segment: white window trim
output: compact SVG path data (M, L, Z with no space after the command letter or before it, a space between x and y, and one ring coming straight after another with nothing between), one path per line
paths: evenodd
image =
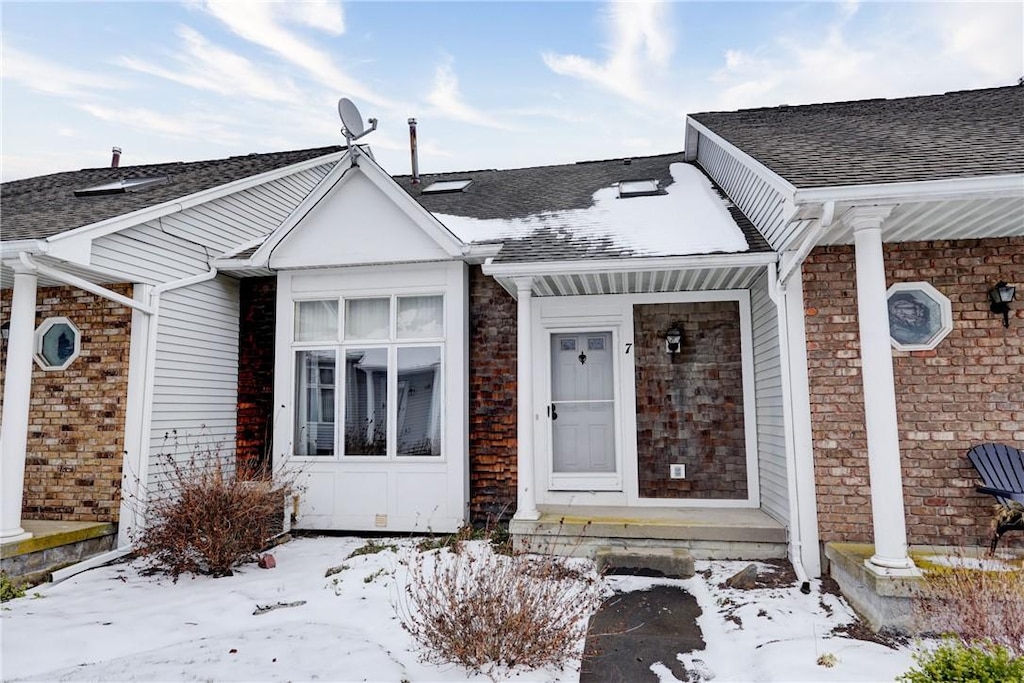
M52 317L44 320L34 332L34 360L43 371L62 371L69 367L81 353L81 331L68 317ZM43 355L43 342L45 334L51 329L60 324L66 325L74 332L73 353L60 365L54 365L48 362Z

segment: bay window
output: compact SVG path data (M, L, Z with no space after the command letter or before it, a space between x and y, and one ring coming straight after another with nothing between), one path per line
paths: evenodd
M333 458L393 458L442 456L441 431L443 416L444 297L440 295L382 296L296 301L293 342L295 361L293 454L300 456L323 456Z

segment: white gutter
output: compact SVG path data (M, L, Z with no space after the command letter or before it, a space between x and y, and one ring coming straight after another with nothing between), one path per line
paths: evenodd
M133 546L127 545L101 554L52 572L50 583L36 587L44 592L51 587L65 580L88 570L105 565L118 560L133 552Z
M122 305L152 315L156 312L153 308L113 291L79 277L49 266L35 262L28 253L22 252L19 257L23 264L28 268L36 271L53 279L113 301Z
M48 250L48 246L44 240L30 239L0 242L0 259L7 259L20 256L21 253L37 254L45 254Z
M793 253L791 258L780 262L781 267L778 276L778 283L784 289L791 275L799 269L821 237L833 223L835 214L835 202L830 200L824 203L822 215L818 220L817 224L807 232L805 238Z
M797 205L813 203L836 202L855 202L860 203L878 201L886 203L901 203L984 198L989 197L1024 197L1024 174L1005 175L921 181L821 187L795 190L793 198Z
M777 255L774 251L737 254L723 254L665 257L643 257L608 259L599 259L573 262L551 261L517 263L495 263L493 257L486 260L483 267L483 273L495 277L540 277L553 275L594 274L628 271L649 271L682 270L705 268L748 267L769 265L777 262Z

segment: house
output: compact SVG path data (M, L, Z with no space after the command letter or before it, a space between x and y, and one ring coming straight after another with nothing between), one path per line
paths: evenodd
M1024 87L1009 87L933 96L689 115L683 153L538 168L392 177L360 146L306 159L263 183L306 178L272 213L261 203L242 218L212 205L250 186L175 210L203 225L201 239L155 245L168 229L156 216L125 214L107 234L148 228L161 261L192 253L191 270L144 279L126 269L135 257L90 261L97 249L48 247L21 258L22 243L7 243L8 187L4 185L4 259L21 279L77 272L57 281L84 288L85 279L142 286L205 274L226 288L224 352L175 357L175 347L207 324L143 352L129 342L126 392L132 396L132 368L170 354L190 380L156 396L184 396L189 409L163 414L126 398L124 439L157 453L164 432L210 428L190 410L217 396L225 411L214 423L242 461L300 466L306 489L296 511L296 526L307 529L452 531L468 519L508 515L517 539L611 547L686 547L697 557L790 557L802 580L822 574L823 545L852 540L871 545L864 570L879 578L915 573L909 545L976 545L988 535L989 501L973 492L974 478L963 452L977 441L1014 441L1024 437L1024 331L1017 308L1006 326L988 308L988 291L998 282L1021 283L1024 264L1024 150L1020 147ZM18 326L23 366L31 355L33 336L56 343L75 317L33 328L16 283L9 363ZM156 311L134 294L140 337ZM45 416L44 374L30 390ZM220 373L220 384L205 387L196 375ZM125 445L127 470L143 461Z

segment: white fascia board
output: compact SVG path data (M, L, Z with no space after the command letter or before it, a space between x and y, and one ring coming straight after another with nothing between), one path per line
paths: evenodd
M171 214L299 172L324 164L339 161L345 152L337 152L245 178L204 190L156 205L87 225L47 238L47 242L54 244L70 240L82 239L93 240L129 227Z
M645 271L656 271L761 266L772 264L777 261L778 255L774 252L758 252L758 253L661 257L644 257L575 261L556 261L509 263L495 263L491 257L484 262L483 273L495 277L522 277L576 274L591 274Z
M688 116L687 116L686 125L693 128L701 134L712 140L728 153L746 166L767 183L784 195L792 197L797 188L784 178L721 136L715 133L705 126ZM694 149L693 153L695 159L699 150Z
M39 254L47 253L49 247L44 240L30 239L0 242L0 260L11 259L17 259L20 253Z
M1001 197L1019 197L1024 199L1024 174L1004 175L922 181L900 182L863 185L832 186L796 190L794 200L797 205L820 203L830 201L857 204L881 201L887 203L905 203Z
M406 192L401 187L386 171L371 158L371 167L377 172L363 173L412 220L447 253L453 257L460 257L467 251L467 245L452 232L431 213Z

